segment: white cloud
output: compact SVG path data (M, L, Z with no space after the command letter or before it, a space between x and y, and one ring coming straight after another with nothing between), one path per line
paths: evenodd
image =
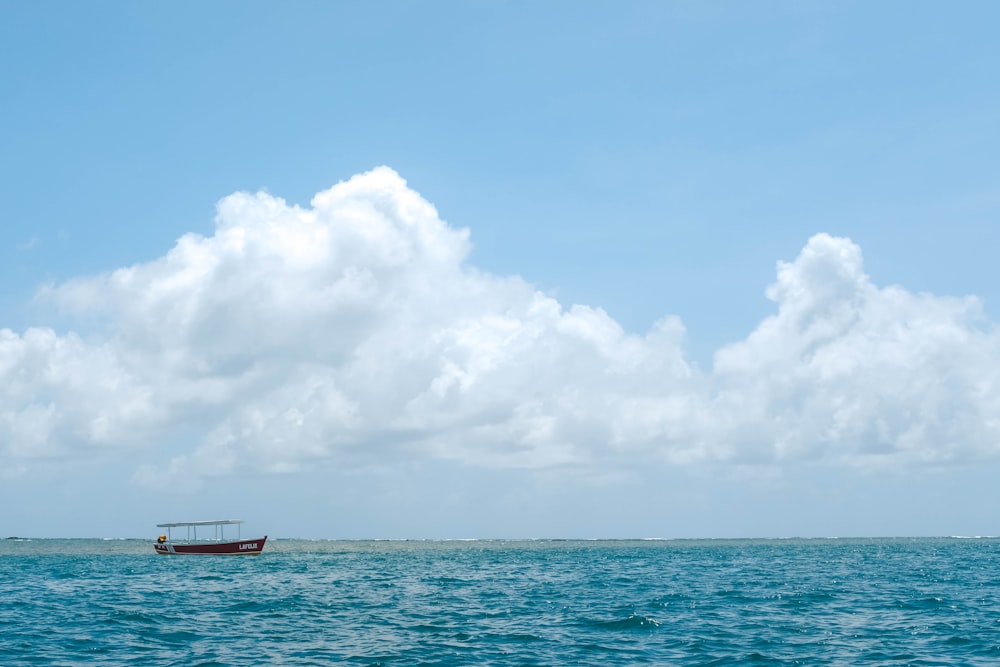
M15 245L16 249L20 252L26 252L30 251L34 249L40 245L40 240L37 236L33 236Z
M732 431L733 442L743 447L746 455L775 459L825 459L864 467L954 463L998 455L1000 403L1000 340L994 327L985 327L979 301L910 293L899 287L877 288L862 271L861 250L850 241L821 234L812 238L794 263L778 263L778 281L766 292L778 305L778 313L762 322L747 339L716 352L713 382L720 395L716 402L721 413L738 419L745 425Z
M87 457L109 448L133 452L146 464L216 476L239 471L280 472L327 464L350 468L425 456L490 467L614 470L619 464L678 465L701 462L767 465L801 461L863 467L939 465L994 458L1000 453L999 337L983 320L978 301L911 293L899 287L878 288L864 273L860 248L847 239L816 235L792 263L779 263L776 282L766 291L778 308L745 339L719 350L709 373L685 361L681 320L665 317L643 336L628 333L601 309L582 305L564 307L519 278L489 275L467 264L469 233L450 226L391 169L379 168L321 192L306 210L266 194L233 194L220 202L214 236L187 235L159 260L49 287L39 295L69 313L105 324L93 340L40 328L22 333L0 330L0 461L5 471L26 469L47 458Z
M59 336L49 329L29 329L22 336L3 328L0 332L0 456L13 465L19 460L39 458L58 458L69 449L78 447L97 448L129 446L133 441L149 434L161 415L154 405L148 388L121 366L116 358L117 351L105 345L89 345L73 334Z

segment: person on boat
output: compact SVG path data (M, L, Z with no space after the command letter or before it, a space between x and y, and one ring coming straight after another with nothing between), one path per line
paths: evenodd
M160 544L162 544L167 540L166 535L160 535L158 538L157 542Z

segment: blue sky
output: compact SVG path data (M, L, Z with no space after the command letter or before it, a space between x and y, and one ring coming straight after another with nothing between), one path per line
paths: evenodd
M13 534L141 534L158 522L240 514L276 534L323 537L688 536L992 533L981 477L998 466L997 287L1000 49L992 35L1000 10L986 2L945 8L936 3L324 3L40 4L0 3L0 193L5 204L0 232L0 329L7 333L0 355L1 530ZM295 434L275 430L275 418L301 417ZM248 485L265 490L250 500L237 492Z

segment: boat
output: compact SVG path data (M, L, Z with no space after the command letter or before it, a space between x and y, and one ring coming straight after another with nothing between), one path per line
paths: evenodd
M153 545L156 553L164 555L260 555L268 536L252 539L240 539L239 534L239 526L244 521L230 519L226 520L179 522L157 524L157 528L166 528L167 534L161 534ZM224 526L237 525L237 540L227 540L224 534ZM176 528L186 528L185 539L173 540L172 531ZM204 536L207 527L214 528L212 537L198 538L198 529L202 527Z

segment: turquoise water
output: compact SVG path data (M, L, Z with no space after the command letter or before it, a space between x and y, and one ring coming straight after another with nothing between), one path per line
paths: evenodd
M156 557L148 541L52 540L0 541L0 665L636 665L1000 665L1000 539L909 539L559 542L342 542L274 541L260 558Z

